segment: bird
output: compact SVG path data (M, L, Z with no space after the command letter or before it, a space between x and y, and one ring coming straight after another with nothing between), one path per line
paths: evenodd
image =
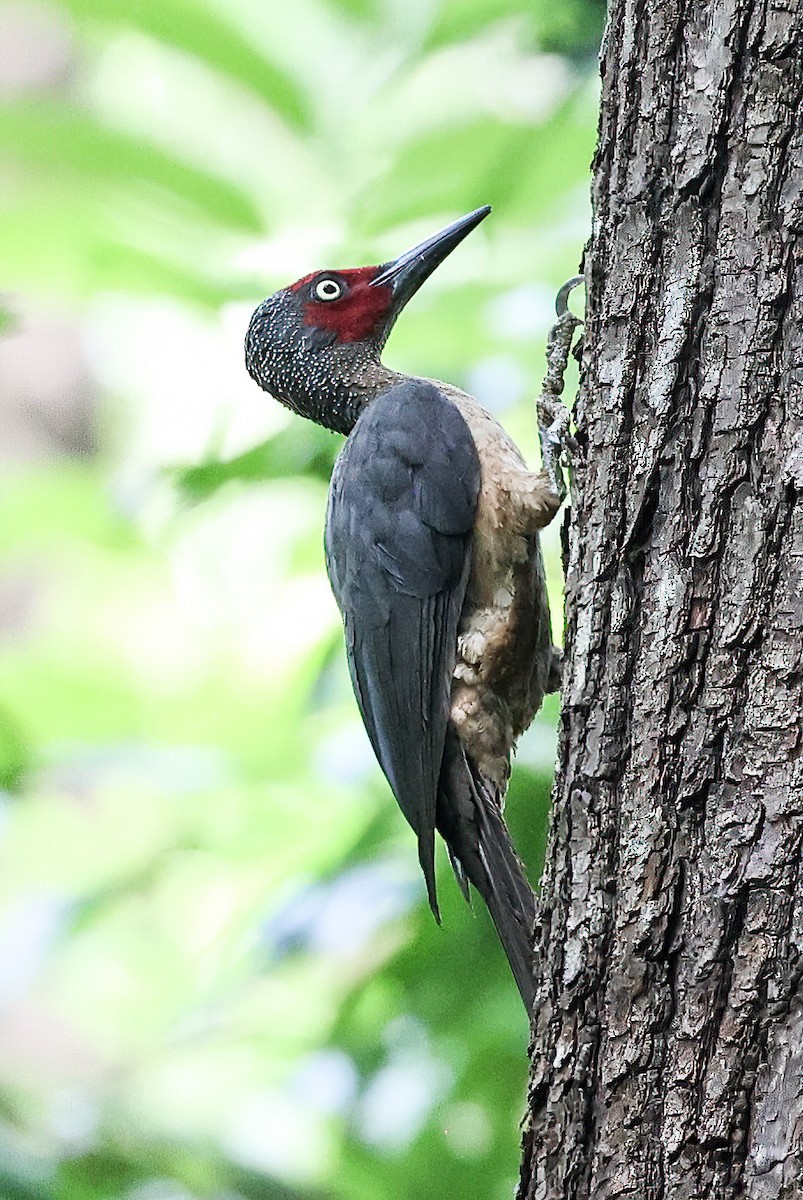
M382 351L397 317L432 272L492 210L486 205L465 215L391 261L368 267L317 270L269 296L253 311L245 341L246 367L258 385L294 412L346 437L331 476L324 537L327 572L343 621L347 659L356 700L373 750L402 812L414 832L430 907L440 923L435 873L435 832L443 838L458 884L468 900L473 886L486 904L528 1013L534 1002L532 947L537 902L504 820L503 807L516 741L533 719L546 693L559 689L560 656L553 644L539 533L555 516L563 498L553 470L532 471L499 422L473 397L451 383L395 372L382 363Z

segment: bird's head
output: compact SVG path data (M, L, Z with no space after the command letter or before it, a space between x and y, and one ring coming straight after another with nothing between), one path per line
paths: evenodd
M306 276L263 301L252 316L245 343L247 369L258 384L296 412L338 432L350 433L364 403L372 397L373 380L379 389L381 376L376 370L385 343L400 311L432 272L491 210L488 205L468 214L390 262L375 266L343 270L321 270Z

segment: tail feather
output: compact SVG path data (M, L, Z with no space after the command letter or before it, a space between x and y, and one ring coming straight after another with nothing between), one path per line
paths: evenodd
M438 800L437 826L447 844L455 873L462 890L466 892L466 878L477 889L487 906L528 1013L532 1011L534 996L532 961L533 931L536 913L535 897L502 816L499 799L466 758L454 732L449 732Z
M535 896L527 880L506 826L494 802L480 796L479 855L483 869L482 875L474 882L488 908L528 1013L532 1012L534 999L533 958L533 931L536 913Z

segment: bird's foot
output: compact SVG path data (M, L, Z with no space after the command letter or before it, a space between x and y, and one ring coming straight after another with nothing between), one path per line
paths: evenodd
M539 406L539 434L543 468L552 490L562 503L566 495L566 486L563 468L569 465L569 457L576 444L569 431L570 412L561 402L552 397L542 397Z
M574 315L569 308L568 301L570 295L574 288L585 282L585 277L580 274L568 280L559 290L556 296L555 305L556 314L560 320L567 314L573 318L576 324L581 324L582 320Z
M573 288L583 281L583 276L577 276L563 285L556 298L557 320L550 331L547 342L547 370L537 404L537 413L543 468L552 489L562 502L567 490L562 468L569 465L569 455L576 445L569 432L570 413L560 399L564 386L565 373L575 330L583 322L568 309L568 297Z

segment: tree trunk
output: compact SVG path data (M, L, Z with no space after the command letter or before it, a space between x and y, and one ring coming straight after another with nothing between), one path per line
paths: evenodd
M803 760L801 726L803 687L803 23L800 0L613 0L602 58L602 111L593 190L595 224L587 258L589 297L567 572L567 653L559 766L536 949L537 983L529 1118L522 1171L521 1200L721 1200L803 1198Z

